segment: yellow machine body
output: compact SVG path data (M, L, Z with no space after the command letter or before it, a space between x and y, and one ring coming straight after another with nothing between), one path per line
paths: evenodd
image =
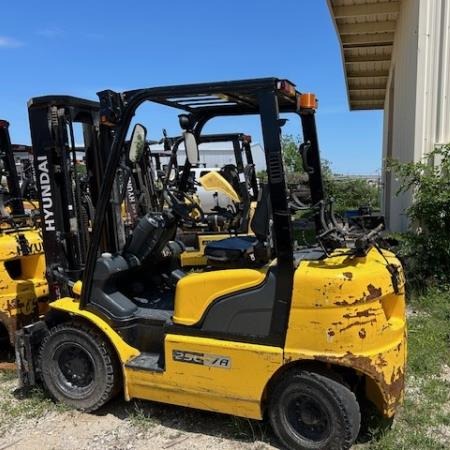
M391 417L402 399L406 349L406 330L403 273L395 288L383 256L373 249L364 257L335 256L318 261L301 261L295 272L289 323L284 348L273 346L223 340L206 337L175 334L167 334L165 338L165 370L160 372L145 371L127 366L127 362L139 354L138 350L130 346L102 319L89 311L81 310L77 299L66 298L52 302L51 307L85 319L102 331L114 347L122 364L125 395L126 399L137 398L164 402L258 419L263 417L266 395L272 382L286 368L307 363L319 364L327 370L336 367L347 367L364 382L366 394L384 416ZM189 325L197 323L204 311L221 295L257 285L265 278L265 270L232 269L185 276L176 287L174 323ZM385 252L384 257L401 270L400 263L391 253ZM80 292L81 286L77 285L76 292Z
M40 231L32 228L23 230L13 230L9 228L1 230L0 239L0 322L8 332L10 343L14 343L16 330L36 321L47 310L48 285L45 276L45 259Z
M196 247L188 247L181 255L181 267L199 267L207 265L207 259L205 255L205 249L208 243L213 241L220 240L230 237L229 233L216 233L206 232L203 234L197 234L196 238L197 242Z
M22 203L23 203L24 210L25 214L31 214L35 212L39 213L40 204L38 200L30 200L24 199ZM12 210L10 206L6 206L6 212L10 215L12 214Z
M239 196L234 189L230 183L219 173L215 171L211 171L199 178L199 182L204 189L208 191L213 191L220 192L226 195L235 202L238 203L241 201Z
M193 325L200 321L207 307L216 299L223 296L237 291L254 287L262 283L265 277L265 272L251 269L232 269L228 270L222 270L203 273L194 273L181 279L177 285L173 320L175 324L188 325Z

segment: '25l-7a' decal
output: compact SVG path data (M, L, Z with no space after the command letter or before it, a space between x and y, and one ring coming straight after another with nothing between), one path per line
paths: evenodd
M174 361L182 362L213 367L227 369L231 369L231 358L224 356L207 354L195 352L191 352L178 350L173 350L172 353Z

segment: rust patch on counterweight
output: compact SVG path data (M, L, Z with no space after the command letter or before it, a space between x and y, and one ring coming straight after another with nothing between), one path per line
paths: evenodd
M367 295L364 291L361 298L359 298L352 302L350 302L346 300L338 301L334 302L335 305L340 306L353 306L373 300L382 296L382 290L381 288L377 288L371 284L370 283L367 287L369 293Z
M345 314L341 317L348 319L353 319L363 317L377 316L375 315L378 315L374 312L372 311L377 311L376 309L372 308L368 308L367 310L359 311L358 311L354 314L349 314L351 313Z
M366 300L371 300L382 296L382 292L381 288L377 288L371 284L370 284L367 286L369 293L366 297L365 296Z
M381 391L384 398L384 412L388 414L398 406L402 400L404 388L404 370L399 366L387 382L382 371L387 364L380 354L377 359L372 359L368 357L355 355L348 351L342 358L336 357L315 356L314 359L326 363L330 363L338 365L350 367L370 377L377 384Z
M360 326L369 324L372 325L375 321L376 323L376 318L365 321L356 321L341 329L338 331L341 333L351 328L356 326Z

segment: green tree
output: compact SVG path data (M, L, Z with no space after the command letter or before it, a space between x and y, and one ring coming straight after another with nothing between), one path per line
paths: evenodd
M304 172L302 161L299 150L299 147L302 141L301 142L300 136L295 137L292 135L283 135L281 139L282 153L285 166L287 173L296 173L300 174Z
M335 211L342 213L350 209L357 209L362 206L369 206L375 209L379 208L380 191L378 186L374 185L363 179L351 178L352 177L342 180L338 180L332 176L326 174L324 176L325 188L328 196L334 198Z

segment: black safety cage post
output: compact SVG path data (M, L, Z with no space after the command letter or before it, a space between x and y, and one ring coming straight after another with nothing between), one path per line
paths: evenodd
M246 157L247 166L251 166L253 168L249 182L250 182L250 186L252 190L252 200L257 200L259 191L258 183L256 173L256 168L254 162L253 155L251 147L251 137L244 135L242 138L242 148L245 153Z
M9 133L9 123L5 120L0 120L0 158L3 164L3 170L6 175L9 194L9 205L11 208L12 215L24 215L24 210L23 201L21 193L20 184L18 175L12 146Z
M317 208L322 208L326 206L322 204L325 200L325 192L323 183L321 162L315 116L315 107L302 107L299 112L301 120L303 132L303 141L307 148L305 152L305 162L307 166L307 171L311 195L312 205ZM315 214L315 218L316 234L319 235L323 230L323 226L320 216L319 209Z
M259 93L259 107L267 170L270 200L272 212L274 245L277 258L277 268L276 297L271 325L271 334L280 339L283 343L287 330L291 300L294 270L293 259L293 233L287 197L287 189L282 156L281 139L281 127L283 123L279 116L279 105L275 85L272 89L268 89Z
M279 118L279 113L298 113L300 108L300 94L289 81L275 78L258 79L151 88L117 93L110 90L99 92L101 126L113 130L114 138L110 146L100 143L109 156L95 214L94 226L83 276L83 287L80 302L80 308L85 308L89 302L96 260L104 231L104 224L110 204L110 195L113 187L115 174L119 164L129 126L137 108L146 101L157 103L179 109L190 115L192 132L198 141L203 127L210 119L220 116L260 115L263 134L263 140L268 176L269 195L272 208L274 252L278 262L277 269L276 299L271 326L271 334L274 344L283 345L289 316L294 271L293 250L293 236L281 150L281 127L285 122ZM310 119L301 123L308 128L305 136L312 140L315 132L314 115ZM184 175L191 169L188 163Z
M241 221L240 226L238 231L243 232L248 229L249 216L250 206L250 199L247 182L244 170L244 164L242 156L242 150L241 143L239 139L234 139L232 141L234 153L239 180L239 191L243 205L242 215L244 219Z
M47 96L30 99L28 106L30 127L33 149L34 162L42 222L43 243L46 256L47 276L51 288L50 295L53 300L69 293L71 284L78 279L84 267L89 239L88 225L86 215L81 213L81 194L91 196L91 201L95 205L101 179L101 156L98 151L99 104L92 101L65 96ZM86 159L86 167L88 180L87 191L82 193L76 159L78 152L84 152ZM73 126L76 122L82 124L84 144L82 148L76 147ZM92 167L99 172L95 174L90 173Z

